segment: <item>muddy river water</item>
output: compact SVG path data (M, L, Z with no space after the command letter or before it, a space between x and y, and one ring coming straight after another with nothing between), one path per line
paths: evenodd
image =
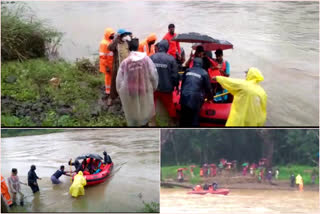
M271 190L263 190L231 189L230 193L226 196L222 195L214 195L210 194L204 195L196 195L186 194L189 190L176 188L172 189L168 188L161 188L161 197L160 201L161 205L161 212L166 213L222 213L226 214L233 213L254 213L258 214L263 213L319 213L319 193L315 191L309 191L301 192L297 191Z
M266 126L318 126L319 122L319 92L319 33L319 2L297 2L235 1L195 1L126 1L112 2L100 1L72 2L56 1L54 2L31 2L27 3L36 15L60 31L64 33L60 53L63 58L73 61L77 58L94 56L98 56L98 49L105 27L111 27L115 29L126 28L139 38L144 39L149 33L154 32L161 38L167 31L168 23L175 23L177 32L198 32L210 35L215 38L227 40L234 44L234 49L225 51L224 58L230 62L231 68L231 77L245 78L243 71L252 66L260 68L266 79L262 84L268 95L268 114ZM181 43L189 56L191 44Z
M12 211L33 212L142 212L144 205L142 201L149 202L159 202L159 130L111 129L105 130L84 130L33 136L3 138L1 144L1 174L6 178L10 176L11 168L17 168L19 177L22 182L27 182L27 174L31 164L35 164L37 167L36 174L43 179L38 181L40 188L40 195L34 196L29 187L22 185L22 191L25 195L25 207L18 206ZM69 188L71 184L70 177L63 176L59 179L63 182L61 185L52 185L50 179L51 175L63 164L66 166L66 170L71 170L67 164L70 157L74 159L79 155L87 153L97 153L101 155L104 150L108 152L114 163L114 168L112 172L112 176L104 183L85 188L85 196L77 198L72 198L69 194Z

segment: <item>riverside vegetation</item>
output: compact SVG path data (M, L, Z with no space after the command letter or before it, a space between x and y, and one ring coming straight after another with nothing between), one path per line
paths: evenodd
M38 19L33 15L31 10L22 3L8 4L1 3L1 78L2 118L1 123L3 127L20 126L18 127L43 126L67 127L70 126L123 126L126 124L120 100L116 100L115 104L109 108L106 104L106 96L104 92L104 77L99 71L97 62L92 62L88 59L79 59L74 63L67 62L58 56L58 49L63 34L46 25L44 21Z

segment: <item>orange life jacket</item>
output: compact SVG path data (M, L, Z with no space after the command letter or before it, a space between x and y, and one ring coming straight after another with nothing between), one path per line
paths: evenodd
M202 178L204 173L202 167L200 170L200 175Z
M151 34L144 40L139 44L139 48L138 51L143 52L144 52L149 56L153 55L155 52L155 46L154 44L150 46L150 47L149 49L149 45L148 43L152 41L156 41L157 39L156 34L153 33Z
M107 66L111 73L112 68L113 56L113 52L109 50L108 51L108 46L112 41L109 37L116 32L114 30L110 28L106 28L105 30L104 37L101 41L100 44L99 52L100 64L100 72L105 73L107 72L106 67L107 69Z
M8 190L8 188L5 181L4 177L1 174L1 193L3 196L5 200L6 204L10 206L12 204L12 200Z
M178 52L180 55L181 53L180 43L175 41L171 41L176 35L177 34L171 35L169 32L162 38L168 41L169 43L169 48L167 53L170 55L172 55L176 60L176 53Z

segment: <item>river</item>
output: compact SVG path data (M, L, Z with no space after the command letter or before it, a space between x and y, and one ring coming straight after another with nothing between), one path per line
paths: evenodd
M228 1L216 1L212 2L206 1L130 1L108 2L97 1L75 2L54 1L52 2L29 2L28 4L37 16L64 33L62 44L60 50L61 56L68 60L84 57L97 56L99 44L103 36L104 28L111 27L115 29L126 28L139 38L144 39L149 33L154 32L161 38L167 31L168 23L175 23L177 33L188 32L198 32L210 35L215 38L227 40L234 44L234 49L224 51L224 58L231 63L231 77L245 78L243 71L253 66L259 68L265 76L265 80L262 84L268 95L268 104L267 109L268 113L266 126L319 126L319 120L319 2L281 2L251 1L244 2ZM191 45L183 42L182 46L186 51L188 57Z
M144 205L142 200L148 203L153 202L159 203L159 182L160 178L159 167L159 130L151 129L146 130L128 129L103 129L98 130L82 130L33 136L3 138L1 144L1 174L6 178L10 176L11 168L17 168L19 177L22 182L27 182L26 176L31 165L36 164L36 174L43 179L38 181L40 188L40 195L34 196L29 187L22 185L22 191L25 195L25 207L16 206L12 211L17 212L139 212L143 211ZM101 155L105 149L111 157L114 163L114 167L111 177L104 183L85 188L85 195L77 198L72 198L68 193L71 182L70 177L64 176L60 178L63 183L59 185L52 185L50 179L51 175L63 164L66 166L66 170L71 170L67 164L70 157L74 159L79 155L87 153L97 153Z
M231 189L229 195L225 196L221 195L213 195L209 194L205 195L192 195L186 194L189 190L176 188L172 189L165 188L161 188L161 197L160 201L161 205L161 213L221 213L225 214L234 213L253 213L257 214L264 213L275 213L319 213L319 193L315 191L307 191L301 192L297 191L271 190L263 190Z

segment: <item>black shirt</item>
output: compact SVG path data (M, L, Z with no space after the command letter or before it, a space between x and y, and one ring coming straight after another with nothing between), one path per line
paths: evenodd
M66 174L66 172L61 170L57 170L53 175L54 176L58 179L60 177L64 174Z

